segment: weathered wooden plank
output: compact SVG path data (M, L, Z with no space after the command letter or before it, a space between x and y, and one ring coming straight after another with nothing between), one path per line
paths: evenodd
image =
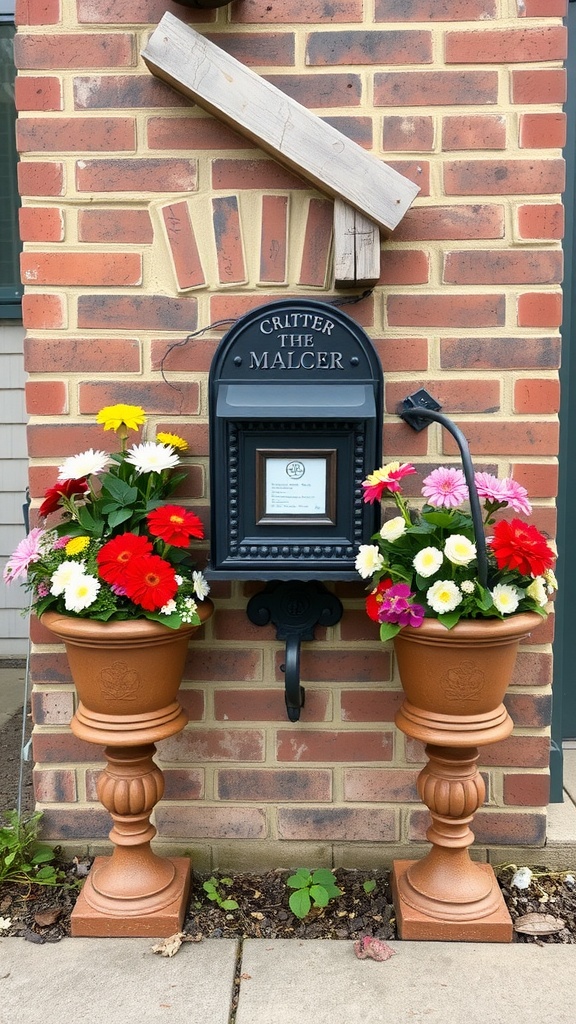
M419 191L418 186L366 151L187 25L167 12L143 49L142 56L151 72L253 141L279 161L329 195L341 199L375 222L388 234L397 226Z
M339 199L334 200L334 266L336 286L365 285L373 285L378 281L380 274L380 233L378 225Z

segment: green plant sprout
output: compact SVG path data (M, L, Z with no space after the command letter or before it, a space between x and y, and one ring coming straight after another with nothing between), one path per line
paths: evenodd
M218 880L216 877L212 876L209 880L203 883L203 888L209 900L217 903L220 908L224 910L234 910L238 909L238 905L237 901L231 898L227 898L221 891L221 886L231 886L233 883L232 878L224 877Z
M369 879L363 882L363 889L366 894L368 894L374 891L376 887L377 883L374 879Z
M0 828L0 882L24 882L48 885L58 884L63 875L53 864L56 855L52 848L38 842L39 823L41 818L41 812L36 812L25 818L19 816L17 810L3 812L4 823Z
M294 890L289 897L289 907L297 918L302 919L310 912L311 907L322 908L328 905L329 901L341 895L342 891L335 883L334 876L329 869L321 869L311 872L306 868L299 868L296 873L287 879L286 885Z

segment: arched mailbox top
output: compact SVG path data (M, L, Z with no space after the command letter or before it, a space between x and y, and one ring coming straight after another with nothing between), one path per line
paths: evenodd
M340 309L327 303L314 300L284 299L257 308L239 319L223 338L214 357L210 373L211 386L220 382L261 385L281 381L283 385L296 384L349 385L353 383L380 383L382 375L379 359L367 334L353 319Z

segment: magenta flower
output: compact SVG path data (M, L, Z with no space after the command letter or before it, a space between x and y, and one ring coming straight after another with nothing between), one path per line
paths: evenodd
M501 500L506 501L515 511L524 515L530 515L532 511L532 507L527 498L527 490L521 485L511 478L506 478L501 481L502 491L502 496Z
M506 499L503 494L503 482L493 475L485 472L476 472L474 478L479 498L482 500L487 500L492 503L504 502Z
M46 531L40 528L33 528L25 538L21 541L8 561L3 574L4 581L8 584L20 577L26 576L28 568L30 564L39 560L41 556L41 543Z
M468 496L468 490L463 472L459 468L439 467L428 475L423 481L422 494L427 499L428 503L436 507L442 507L455 508L464 502Z
M410 601L413 596L408 585L403 583L394 585L384 592L378 613L378 621L407 626L419 627L424 619L425 611L423 607Z
M409 475L416 474L416 469L410 464L400 463L396 461L388 464L368 475L367 479L361 483L364 490L363 498L364 502L369 503L380 500L385 492L393 493L401 491L400 480Z
M65 548L71 537L66 535L61 537L56 538L53 545L54 550L60 550Z
M38 598L44 598L50 594L50 588L46 582L42 581L37 585L36 591Z

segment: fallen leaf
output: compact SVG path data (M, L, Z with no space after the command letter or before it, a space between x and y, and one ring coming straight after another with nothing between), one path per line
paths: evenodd
M7 917L0 917L0 932L9 930L12 924L11 918Z
M550 914L531 913L518 917L514 923L514 930L519 933L536 935L553 934L562 930L565 926L565 921Z
M357 958L362 959L372 958L376 961L382 962L388 960L391 956L395 955L395 951L383 941L371 936L366 935L354 942L354 951Z
M40 927L46 927L55 923L61 915L63 909L59 907L53 907L46 910L37 912L34 919L36 924Z
M184 932L178 932L165 939L160 943L152 947L152 952L167 957L172 957L177 953L186 937Z

